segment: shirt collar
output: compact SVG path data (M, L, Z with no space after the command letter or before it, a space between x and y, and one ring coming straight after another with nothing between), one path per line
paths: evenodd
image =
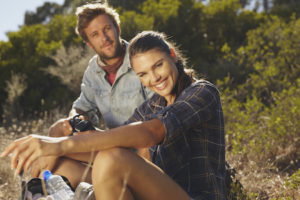
M123 63L118 70L118 74L120 70L121 74L123 74L132 69L130 64L128 48L129 43L126 41L122 39L122 43L126 46L125 54L124 58ZM94 68L95 72L97 73L106 74L105 70L98 65L97 60L99 55L95 55L93 61L94 62L93 65L98 66ZM101 64L105 65L104 63ZM99 59L100 61L102 60L100 59Z

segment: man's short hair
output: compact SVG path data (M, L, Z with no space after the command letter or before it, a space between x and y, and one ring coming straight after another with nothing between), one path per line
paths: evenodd
M84 30L94 18L100 15L107 15L115 26L117 28L121 27L120 26L120 22L119 15L114 9L110 7L105 3L103 4L99 3L95 3L93 4L88 4L78 7L76 11L77 20L76 33L80 35L84 41L88 41L88 38Z

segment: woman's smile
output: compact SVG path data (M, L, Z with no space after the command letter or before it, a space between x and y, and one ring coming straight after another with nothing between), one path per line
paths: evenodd
M168 78L155 85L152 87L155 87L156 90L164 90L168 85Z

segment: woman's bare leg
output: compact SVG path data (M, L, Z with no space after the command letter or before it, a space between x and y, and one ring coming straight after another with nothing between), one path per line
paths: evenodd
M82 163L78 161L63 157L60 157L56 167L53 172L56 174L61 175L62 175L68 178L69 182L70 182L73 189L75 189L79 183L83 181L85 182L92 183L91 176L91 168L86 164Z
M125 199L137 199L142 200L147 199L151 200L156 199L156 200L163 199L181 200L190 199L186 192L175 182L169 177L159 168L147 160L142 158L130 150L119 148L115 148L108 150L99 152L94 162L92 173L92 182L94 187L96 198L97 200L106 199L104 200L117 199L121 196Z

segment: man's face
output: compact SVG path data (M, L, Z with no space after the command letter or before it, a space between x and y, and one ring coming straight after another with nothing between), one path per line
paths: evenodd
M107 61L111 60L119 56L121 45L119 35L120 34L119 27L116 27L111 20L107 15L103 14L98 16L92 20L89 24L84 30L86 34L88 39L87 44L95 50L97 54L101 57L101 59L107 63Z

